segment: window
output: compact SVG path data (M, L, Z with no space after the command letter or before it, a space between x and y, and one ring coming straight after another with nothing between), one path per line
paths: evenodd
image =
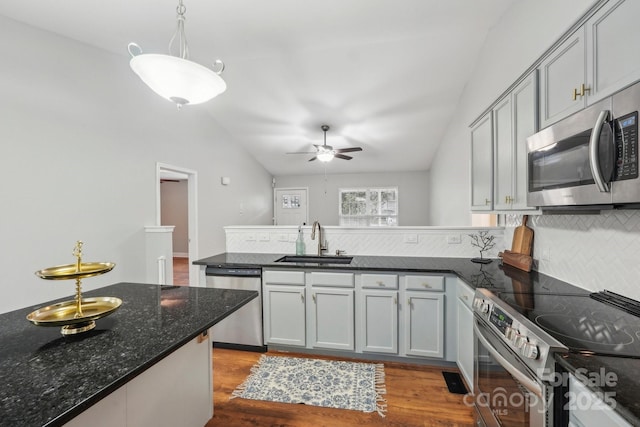
M339 189L339 221L341 226L398 226L398 191L397 187L389 187L387 188L363 188Z

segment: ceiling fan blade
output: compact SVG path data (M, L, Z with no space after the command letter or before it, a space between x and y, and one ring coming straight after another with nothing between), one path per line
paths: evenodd
M362 148L360 147L350 147L352 148L335 149L335 152L338 153L353 152L362 151Z
M338 158L346 160L351 160L352 158L353 157L349 156L337 153L337 154L334 155L335 158Z
M316 156L312 157L312 158L308 160L309 162L313 161L317 159L317 156Z

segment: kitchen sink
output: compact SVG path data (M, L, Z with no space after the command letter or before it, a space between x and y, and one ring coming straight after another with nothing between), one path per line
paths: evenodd
M353 258L348 256L325 256L303 255L290 255L279 258L274 262L293 263L310 263L333 264L350 264Z

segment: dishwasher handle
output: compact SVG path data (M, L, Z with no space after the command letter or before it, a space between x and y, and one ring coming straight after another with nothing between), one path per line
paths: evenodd
M262 273L260 268L236 268L238 267L231 268L227 268L212 266L207 266L205 272L206 276L236 277L261 277L261 273Z

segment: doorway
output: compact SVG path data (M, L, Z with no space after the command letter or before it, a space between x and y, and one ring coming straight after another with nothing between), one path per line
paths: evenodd
M187 285L198 286L198 266L193 266L193 261L197 259L197 173L191 170L158 162L156 166L157 200L157 206L156 221L157 225L170 225L175 226L172 237L173 249L173 283L177 285Z
M274 188L274 225L292 225L299 226L304 224L308 224L308 188Z

